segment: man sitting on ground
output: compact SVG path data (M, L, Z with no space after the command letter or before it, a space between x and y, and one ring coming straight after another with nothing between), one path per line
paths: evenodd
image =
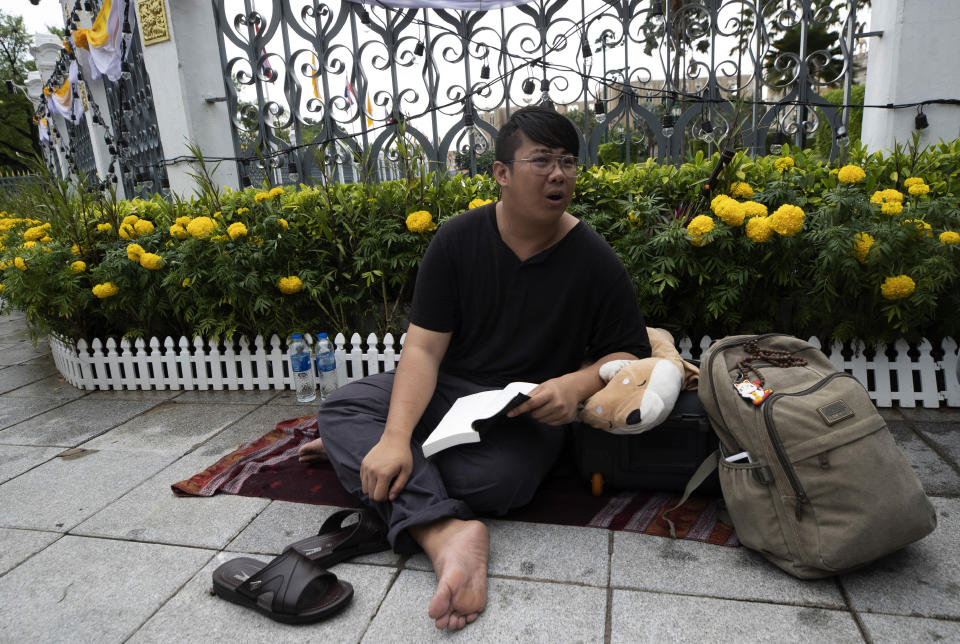
M559 455L566 436L563 426L575 420L579 403L603 387L597 368L607 360L647 358L651 347L626 268L600 236L565 210L575 188L579 137L571 122L551 109L534 105L515 112L497 136L493 173L501 188L501 201L465 212L442 224L420 264L404 348L396 372L374 375L342 387L321 406L318 415L319 438L301 447L300 461L308 462L328 456L343 486L384 518L393 550L403 553L424 549L434 566L438 585L427 609L439 629L458 629L475 620L485 607L489 536L486 526L474 517L479 513L501 514L528 503ZM426 459L419 447L458 397L501 387L514 380L540 383L500 426L487 430L481 443L455 446Z

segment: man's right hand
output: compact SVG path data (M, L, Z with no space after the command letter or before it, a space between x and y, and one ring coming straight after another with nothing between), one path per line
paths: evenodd
M394 437L384 434L380 441L369 451L361 463L360 472L363 493L373 500L380 502L388 500L394 501L408 480L413 468L413 459L409 439Z

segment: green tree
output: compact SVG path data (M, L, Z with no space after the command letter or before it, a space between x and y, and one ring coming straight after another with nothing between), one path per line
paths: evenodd
M29 48L31 40L26 31L22 17L9 15L0 10L0 80L9 81L13 84L12 94L8 87L0 87L0 168L21 170L26 168L22 155L32 156L39 151L32 122L33 106L22 90L16 86L22 86L26 80L28 71L36 70L35 64L29 57Z

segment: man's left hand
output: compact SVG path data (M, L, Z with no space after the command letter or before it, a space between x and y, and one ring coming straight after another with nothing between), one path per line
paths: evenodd
M528 412L531 418L544 424L556 426L567 424L576 420L579 400L575 388L565 385L562 377L548 380L538 386L529 393L530 399L508 413L508 417L515 417Z

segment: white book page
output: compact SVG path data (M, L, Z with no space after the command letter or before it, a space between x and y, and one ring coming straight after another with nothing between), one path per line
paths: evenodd
M513 382L501 390L492 390L461 397L454 403L438 425L422 445L424 455L428 457L444 449L460 444L480 442L480 434L472 428L474 421L486 419L496 415L519 394L526 395L538 385L532 383Z

